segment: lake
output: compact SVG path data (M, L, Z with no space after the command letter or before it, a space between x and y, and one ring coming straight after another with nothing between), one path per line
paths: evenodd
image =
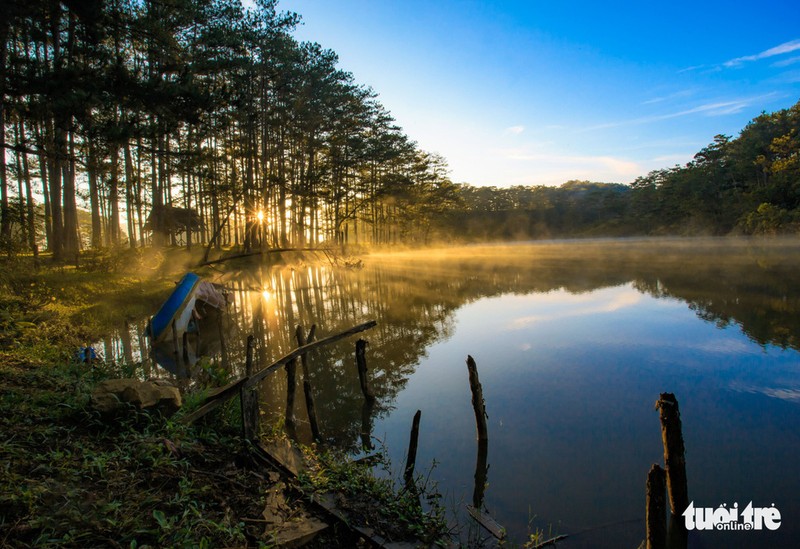
M652 463L664 464L660 425L654 403L662 392L673 392L679 401L685 442L689 496L696 507L745 506L778 508L783 519L777 531L690 532L689 547L800 547L800 479L795 466L800 450L800 243L792 240L668 239L627 239L528 243L366 255L354 265L321 260L290 266L266 262L245 268L221 267L215 279L229 288L232 297L225 332L228 360L242 368L246 335L255 334L257 361L263 366L295 348L294 326L316 324L318 338L375 318L379 326L360 335L369 342L366 355L377 404L371 411L365 407L354 362L354 338L313 353L310 373L323 437L357 456L365 454L364 442L387 451L399 477L403 468L413 414L422 411L416 471L434 481L462 527L464 540L483 536L462 511L472 501L477 449L475 422L465 360L470 354L476 361L488 413L488 481L483 505L518 544L532 531L569 535L562 547L636 547L644 539L645 479ZM282 371L262 385L266 422L280 424L285 410L286 381ZM147 343L136 339L140 327L132 326L121 338L107 341L106 356L134 357ZM311 441L301 389L295 405L298 439ZM206 345L201 354L218 354L218 343Z

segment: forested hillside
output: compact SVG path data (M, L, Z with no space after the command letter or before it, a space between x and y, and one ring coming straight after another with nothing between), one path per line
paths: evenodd
M0 146L0 244L6 253L36 253L43 247L57 259L69 259L88 247L191 245L231 246L244 249L343 244L431 243L434 239L510 239L576 235L781 233L796 232L800 221L798 184L799 106L757 117L735 138L719 135L688 164L653 172L627 185L571 181L559 187L478 187L450 182L445 159L421 150L398 126L372 90L339 67L336 54L314 43L299 43L292 35L300 16L277 11L276 0L257 0L255 9L244 10L238 0L98 0L75 2L16 0L6 3L0 25Z

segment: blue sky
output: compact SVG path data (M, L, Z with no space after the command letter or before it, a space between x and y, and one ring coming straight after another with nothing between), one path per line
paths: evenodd
M424 150L441 154L448 160L453 181L480 185L557 185L571 179L628 183L654 169L686 163L718 133L735 136L754 116L791 106L800 99L800 5L799 1L725 2L509 1L433 0L279 0L279 10L299 12L304 21L294 34L300 41L315 41L339 54L341 68L353 73L357 82L371 86L405 132Z

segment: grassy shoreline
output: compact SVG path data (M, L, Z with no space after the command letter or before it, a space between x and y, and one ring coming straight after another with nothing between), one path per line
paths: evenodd
M309 493L334 486L338 491L358 493L370 486L370 497L384 498L376 507L396 512L398 498L390 483L375 480L361 467L341 460L320 468L315 482L305 482L293 487L254 464L239 436L234 402L203 427L187 427L163 416L134 411L114 418L102 417L90 406L91 389L101 380L125 375L115 364L87 365L73 360L76 349L106 336L110 327L151 314L188 266L197 264L196 258L178 250L147 256L133 250L83 258L78 266L59 266L27 258L0 264L0 462L0 545L12 547L219 547L270 547L290 522L309 512L306 503ZM404 527L406 534L428 533L431 540L445 532L443 523L422 510L401 509L412 516ZM263 519L276 485L283 485L285 521L269 523ZM357 542L348 531L329 529L317 546L350 546Z

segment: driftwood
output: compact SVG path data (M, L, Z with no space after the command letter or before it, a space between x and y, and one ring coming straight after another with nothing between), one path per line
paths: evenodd
M490 515L471 505L466 505L467 511L473 519L477 522L494 537L499 540L503 540L506 536L506 532L505 528L494 520Z
M181 419L182 423L189 424L203 417L222 404L239 393L240 388L251 389L269 375L292 360L314 349L340 340L352 335L372 328L377 325L376 321L372 320L339 333L305 345L294 350L271 364L267 367L253 374L234 381L215 392L207 398L206 403L194 412Z

